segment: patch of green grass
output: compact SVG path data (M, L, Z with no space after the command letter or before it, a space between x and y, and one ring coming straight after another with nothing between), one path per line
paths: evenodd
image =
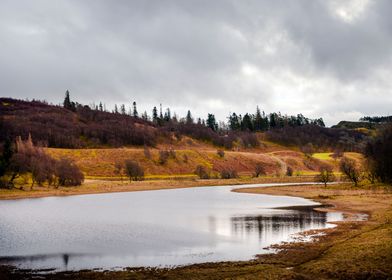
M327 153L315 153L311 156L314 158L321 160L333 160L332 155L334 153L329 153L329 152Z

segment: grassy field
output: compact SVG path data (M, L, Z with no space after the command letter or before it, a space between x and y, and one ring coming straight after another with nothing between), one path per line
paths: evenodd
M128 159L134 160L138 162L142 165L148 178L160 178L163 176L176 177L192 175L198 165L206 166L213 174L218 175L221 170L226 169L235 169L240 175L251 175L254 171L256 163L261 163L264 167L268 175L284 175L287 167L290 167L299 174L306 174L306 172L317 172L319 166L325 159L324 153L312 158L306 157L303 153L278 146L270 146L266 149L237 151L226 151L223 157L217 156L217 150L210 147L203 146L201 149L194 148L178 149L174 150L174 156L170 157L166 163L160 163L159 158L159 151L167 148L153 149L149 149L147 156L143 148L89 149L57 149L49 148L45 150L55 158L66 157L73 159L81 169L87 178L98 178L118 177L119 175L115 173L115 163L124 161Z
M335 160L331 157L333 153L315 153L311 155L313 156L313 157L320 160Z
M390 279L392 275L392 196L391 187L377 186L354 188L349 184L342 185L331 185L326 188L319 186L300 186L238 189L237 191L246 193L299 196L319 201L325 204L334 205L334 208L322 208L323 211L343 211L348 217L348 221L340 222L336 228L319 231L327 234L316 238L311 242L283 243L272 247L280 251L276 254L261 255L254 260L242 262L227 262L199 264L169 269L129 268L122 271L87 271L54 273L38 276L32 271L13 270L8 267L0 267L0 279L24 279L33 277L45 279ZM353 218L358 214L365 214L369 215L368 221L357 221Z

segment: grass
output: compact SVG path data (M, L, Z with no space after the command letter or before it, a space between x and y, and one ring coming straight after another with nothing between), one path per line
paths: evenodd
M315 153L311 156L313 157L320 160L333 160L333 158L331 157L333 153L329 153L330 152L326 153Z
M174 150L176 154L175 158L171 158L164 164L159 164L159 149L150 149L150 158L145 157L143 148L138 148L92 149L61 149L47 148L46 151L55 158L67 157L73 159L80 168L86 177L101 177L106 178L119 176L115 172L115 162L122 162L128 159L136 160L144 169L146 174L152 177L157 178L167 176L172 177L187 176L193 173L197 166L201 165L206 167L212 171L218 173L224 169L230 169L234 168L239 174L252 174L257 163L262 163L269 175L281 173L281 167L277 163L282 162L291 166L296 170L305 171L309 171L309 169L304 163L304 158L302 153L293 151L288 149L280 150L276 153L247 151L225 151L224 157L219 157L216 153L216 148L190 149L190 148Z

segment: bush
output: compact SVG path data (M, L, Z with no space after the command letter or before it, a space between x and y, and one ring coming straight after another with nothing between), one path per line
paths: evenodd
M225 154L226 153L222 150L221 149L217 150L217 155L221 158L223 158Z
M289 166L288 166L286 170L286 176L292 176L294 172L293 168Z
M42 185L46 180L50 186L55 180L55 168L56 162L54 159L42 152L38 154L31 159L31 164L32 182L31 189L36 181L37 185Z
M159 153L159 163L163 165L164 164L166 164L170 156L169 152L165 150L160 150Z
M238 175L236 171L232 169L223 169L220 173L222 179L225 179L238 178Z
M355 160L345 157L343 157L340 163L340 171L351 181L357 186L360 180L361 173L360 169L357 164Z
M75 163L71 160L67 158L62 158L56 162L55 168L55 172L57 179L57 181L58 185L63 186L76 186L81 185L84 180L84 176L83 174Z
M209 179L210 177L209 171L205 166L199 165L198 165L195 170L194 173L201 179Z
M266 175L266 171L264 167L261 163L257 163L255 166L255 171L254 175L255 177L259 177L261 175Z
M125 163L125 171L131 182L132 180L136 181L139 181L144 179L144 170L136 161L130 160L126 160Z

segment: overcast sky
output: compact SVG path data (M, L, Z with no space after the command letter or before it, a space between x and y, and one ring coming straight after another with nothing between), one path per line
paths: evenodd
M72 100L85 104L102 101L110 108L116 104L137 102L139 111L147 110L150 115L152 106L162 104L183 116L189 108L195 117L205 117L208 112L214 112L219 120L225 120L229 112L254 112L257 105L266 112L279 111L285 114L302 113L309 117L323 117L328 126L340 120L357 120L360 116L392 114L392 63L392 0L297 0L258 0L154 1L44 0L10 1L0 0L0 96L4 97L45 99L56 104L62 102L66 89L70 90Z

